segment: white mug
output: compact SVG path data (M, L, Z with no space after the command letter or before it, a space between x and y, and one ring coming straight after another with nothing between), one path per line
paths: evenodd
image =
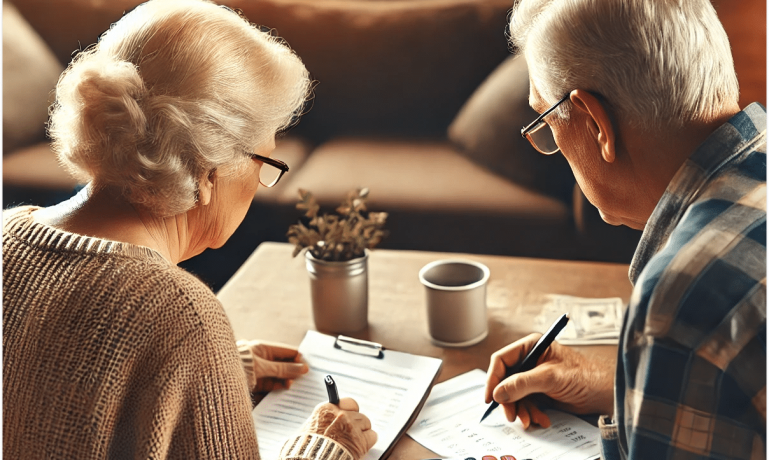
M488 267L483 264L474 261L458 259L446 259L432 262L424 266L419 273L420 282L425 286L429 335L436 345L448 347L464 347L473 345L484 339L488 333L488 327L486 307L486 287L490 274Z

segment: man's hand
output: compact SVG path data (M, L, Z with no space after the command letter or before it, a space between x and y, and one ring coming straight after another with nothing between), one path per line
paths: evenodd
M371 422L365 415L360 413L358 405L352 398L341 398L338 406L328 403L319 404L302 428L301 432L323 435L344 446L353 456L357 460L363 457L376 443L377 435L371 428Z
M296 348L281 344L259 341L238 341L237 343L243 365L247 378L250 391L257 393L268 392L275 389L282 389L290 387L292 380L308 372L308 366L301 361L301 356Z
M542 334L532 334L498 351L492 355L487 377L485 396L487 404L493 399L501 404L509 421L514 421L518 416L526 429L532 423L546 427L550 425L550 420L538 407L531 395L541 393L553 399L557 408L579 414L588 414L592 413L609 414L613 413L613 387L616 362L590 358L574 350L554 342L545 352L533 370L513 375L503 381L506 366L511 366L522 360L534 346Z

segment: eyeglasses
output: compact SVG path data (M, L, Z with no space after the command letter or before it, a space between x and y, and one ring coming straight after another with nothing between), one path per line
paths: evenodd
M568 99L570 95L568 94L540 115L530 124L521 129L521 136L529 140L533 147L541 153L548 155L558 152L559 148L556 143L554 137L551 127L544 121L544 117L548 115L552 112L562 103Z
M278 182L285 173L289 171L289 166L283 161L259 155L251 152L247 152L248 156L253 159L264 163L263 167L260 170L260 176L259 181L261 185L270 188L277 184ZM264 167L264 165L268 165L271 167Z

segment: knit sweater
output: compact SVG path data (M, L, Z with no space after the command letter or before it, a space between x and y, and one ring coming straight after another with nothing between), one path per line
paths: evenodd
M258 459L259 455L246 379L230 325L219 301L207 286L190 274L166 261L160 254L148 248L67 233L32 220L35 207L21 207L3 212L3 453L6 458L111 458ZM315 435L287 436L282 458L331 458L352 460L348 452L330 439Z

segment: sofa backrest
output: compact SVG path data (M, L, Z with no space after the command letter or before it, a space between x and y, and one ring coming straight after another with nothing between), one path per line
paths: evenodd
M370 135L420 137L445 137L446 129L462 105L492 70L509 55L505 31L511 0L398 0L394 1L232 0L231 5L240 8L253 21L271 26L297 51L318 83L313 107L297 127L298 132L318 141L341 135Z
M295 131L317 142L341 135L367 135L429 137L443 137L451 121L468 97L492 70L509 55L505 29L512 0L216 0L243 11L252 22L272 28L296 50L318 83L314 105ZM47 43L61 62L66 65L74 51L95 42L99 34L142 0L11 0ZM766 104L766 0L745 0L738 2L712 0L731 40L741 91L741 106L756 100Z

